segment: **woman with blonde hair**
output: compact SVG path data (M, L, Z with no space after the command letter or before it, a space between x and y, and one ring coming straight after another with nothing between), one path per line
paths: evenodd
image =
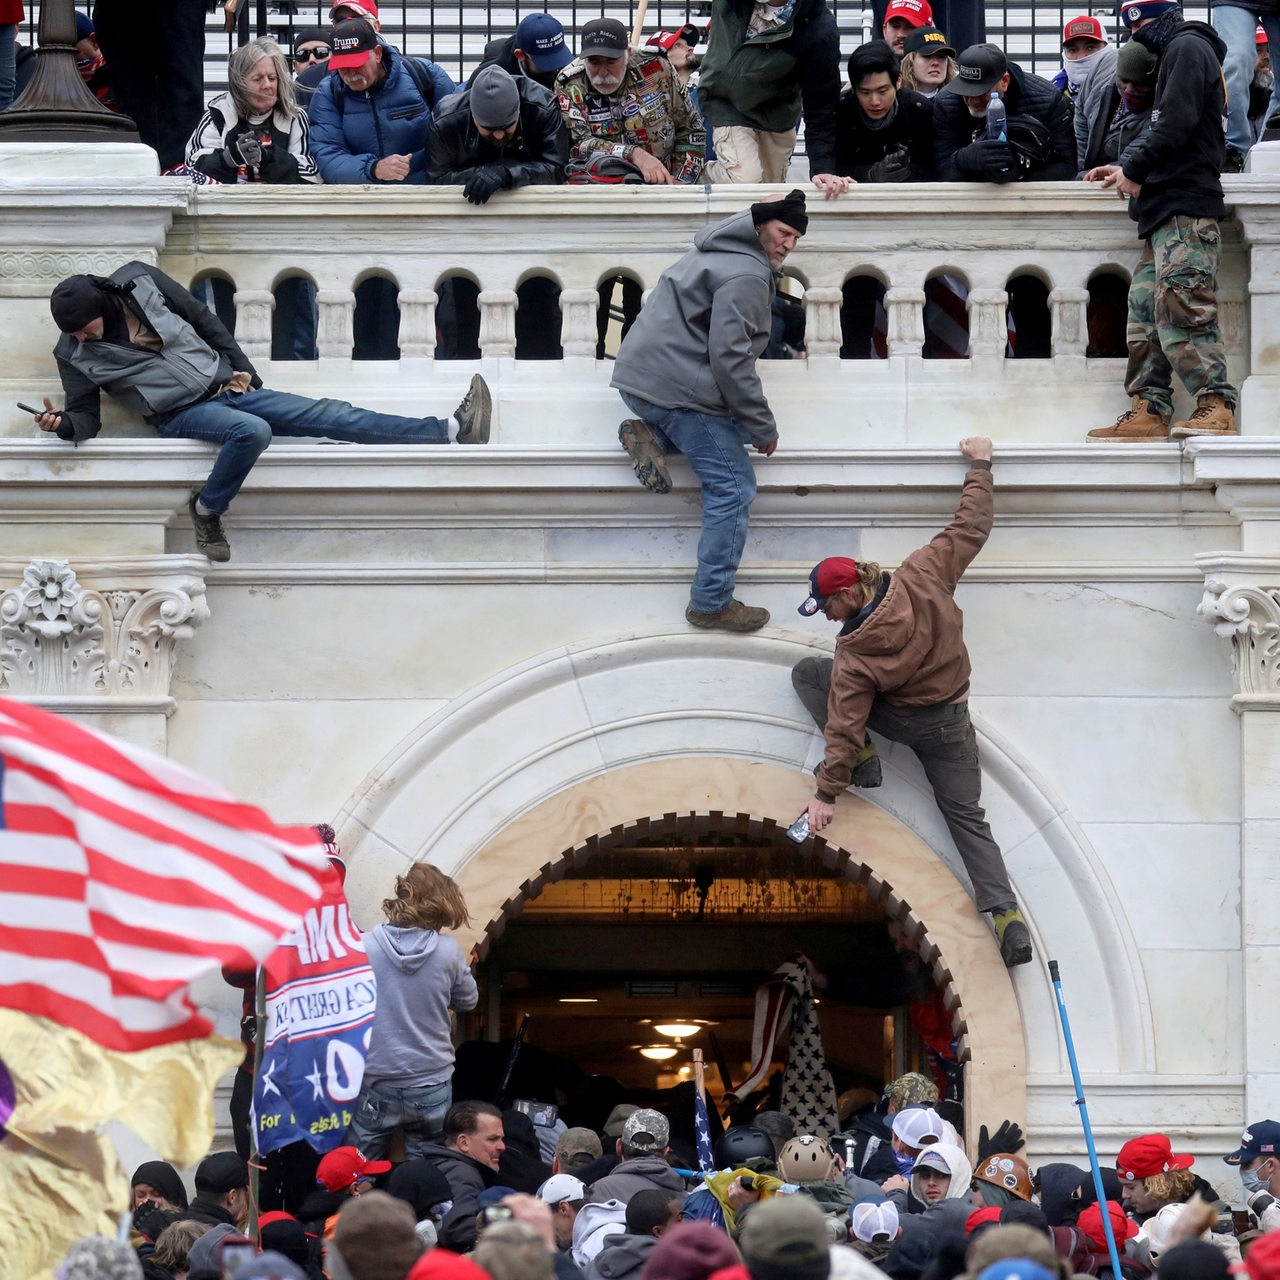
M318 168L309 151L309 123L298 103L292 77L281 48L268 38L256 38L231 53L228 62L229 90L212 98L187 145L186 164L222 183L246 182L280 184L321 181Z
M947 40L944 34L931 26L914 29L905 40L901 68L901 88L911 90L931 99L957 75L956 51Z
M450 1014L475 1009L479 993L467 959L457 941L441 932L463 927L471 920L461 890L448 875L421 861L396 878L395 895L382 903L386 921L364 936L368 957L376 979L377 1003L361 1090L345 1140L370 1160L384 1156L394 1130L404 1130L406 1160L417 1158L442 1137L444 1117L451 1104L454 1055Z

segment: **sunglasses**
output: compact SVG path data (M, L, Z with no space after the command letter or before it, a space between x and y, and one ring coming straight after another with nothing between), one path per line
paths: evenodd
M297 51L293 54L293 60L299 62L311 60L325 60L331 55L331 47L327 45L317 45Z

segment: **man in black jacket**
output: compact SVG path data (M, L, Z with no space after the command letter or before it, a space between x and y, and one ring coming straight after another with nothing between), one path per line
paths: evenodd
M1004 52L991 43L967 47L958 59L957 75L934 99L935 168L940 181L994 182L1072 180L1076 174L1076 149L1070 105L1052 83L1009 62ZM1002 98L1007 115L1006 139L986 139L986 111L993 94Z
M814 175L813 184L830 198L847 190L854 182L894 183L928 181L933 177L933 108L922 95L901 88L901 62L887 42L876 40L856 48L847 61L850 88L840 97L836 113L835 173Z
M189 507L198 549L215 562L231 556L220 518L274 436L306 436L376 444L487 443L492 397L479 374L451 418L409 418L373 412L333 399L318 400L266 389L251 362L215 314L164 273L142 262L130 262L109 277L75 275L58 283L50 298L51 313L62 334L54 353L65 396L65 408L57 411L48 396L35 420L40 429L75 443L95 437L101 429L100 394L103 389L154 427L162 437L202 440L219 446L218 456L204 485L190 494Z
M1178 0L1125 0L1120 13L1136 40L1160 58L1149 126L1122 153L1118 164L1092 168L1084 176L1130 201L1129 209L1144 245L1128 294L1128 366L1125 386L1133 405L1113 426L1090 431L1089 440L1148 440L1237 434L1234 413L1238 396L1228 378L1224 346L1217 317L1216 278L1221 254L1220 221L1226 214L1220 175L1226 154L1223 120L1226 109L1222 72L1225 44L1207 24L1184 22ZM1172 414L1172 377L1174 370L1198 404L1188 419L1169 425Z
M527 76L513 77L495 64L480 70L469 89L444 99L436 109L429 142L428 181L434 185L462 185L465 199L477 205L486 203L495 192L528 185L553 185L563 182L569 147L568 135L556 97Z
M461 1253L474 1249L477 1236L478 1197L486 1188L495 1185L501 1157L505 1149L502 1113L497 1107L482 1101L464 1101L453 1104L444 1119L443 1145L426 1143L421 1149L422 1157L436 1166L448 1181L452 1194L452 1206L439 1225L438 1242L442 1247Z
M477 76L489 66L496 65L515 77L526 76L549 90L553 90L557 74L573 60L573 54L566 43L562 23L549 13L537 12L523 18L512 37L493 39L485 48L483 60L468 80L467 87L472 87Z

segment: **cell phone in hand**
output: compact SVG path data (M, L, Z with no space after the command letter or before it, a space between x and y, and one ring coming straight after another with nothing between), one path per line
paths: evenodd
M38 417L48 413L57 411L48 410L41 408L35 408L21 402L16 402L16 407L23 411Z
M558 1117L558 1105L525 1099L515 1099L512 1104L514 1109L528 1116L536 1127L550 1127L554 1126Z

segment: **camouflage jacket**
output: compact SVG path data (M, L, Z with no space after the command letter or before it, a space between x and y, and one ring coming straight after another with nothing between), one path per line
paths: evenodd
M589 82L582 58L567 65L556 78L555 90L570 135L572 159L585 160L597 153L609 153L629 160L635 147L642 148L664 163L675 179L688 184L697 181L705 161L705 134L699 115L665 57L647 51L631 53L621 86L610 95L597 93Z

